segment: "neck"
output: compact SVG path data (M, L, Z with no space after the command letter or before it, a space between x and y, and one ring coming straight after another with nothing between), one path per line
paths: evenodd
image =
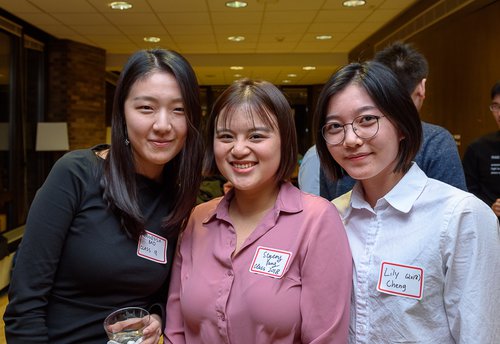
M230 211L234 214L241 216L254 216L265 212L273 207L276 201L279 191L279 184L274 184L274 186L264 190L259 190L258 192L234 189L235 194L231 202Z
M380 175L370 179L365 180L361 180L361 186L362 184L365 199L370 205L373 209L375 206L377 201L382 198L391 191L394 186L404 177L404 173L400 172L395 173L391 172L380 176Z

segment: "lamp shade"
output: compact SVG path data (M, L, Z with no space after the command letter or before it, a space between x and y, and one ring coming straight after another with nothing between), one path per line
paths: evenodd
M36 151L64 151L69 150L67 122L39 122L37 124Z
M111 127L109 126L107 127L106 128L106 142L107 144L111 144Z

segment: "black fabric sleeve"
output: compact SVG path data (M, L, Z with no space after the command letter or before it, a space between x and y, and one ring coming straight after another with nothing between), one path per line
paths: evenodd
M79 169L66 154L55 164L45 182L38 191L31 206L27 219L25 233L17 253L16 261L9 290L9 302L4 315L6 340L9 344L48 343L48 332L45 320L46 310L51 289L68 229L77 210L79 202L79 194L84 187L81 175L77 177L74 171Z

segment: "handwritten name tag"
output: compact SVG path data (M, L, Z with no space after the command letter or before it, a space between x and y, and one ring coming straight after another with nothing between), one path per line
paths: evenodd
M382 262L381 265L379 280L377 285L377 289L379 292L416 299L422 299L422 295L424 282L424 270L419 267L398 264L387 262Z
M253 273L260 274L268 276L275 278L281 278L286 270L292 253L290 252L276 249L259 246L256 251L251 265L249 271Z
M164 238L152 232L146 231L145 235L142 235L139 241L137 251L137 255L143 258L162 264L167 264L167 247L168 241Z

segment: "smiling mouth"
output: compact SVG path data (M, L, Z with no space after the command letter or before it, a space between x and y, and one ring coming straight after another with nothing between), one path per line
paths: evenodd
M231 163L232 166L239 169L246 169L251 167L257 164L253 163L233 163L235 162Z

